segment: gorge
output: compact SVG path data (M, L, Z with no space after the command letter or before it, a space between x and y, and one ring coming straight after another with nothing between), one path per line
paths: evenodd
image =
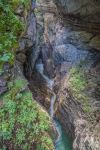
M0 106L2 109L0 119L2 123L0 126L0 150L73 150L100 150L100 4L99 0L32 0L28 1L21 1L18 5L14 1L14 13L24 24L24 30L18 28L22 25L18 24L14 26L14 32L17 25L18 34L16 38L19 46L17 46L15 41L14 64L10 63L8 60L2 63L3 69L3 74L0 70L0 90L1 98ZM3 15L6 12L11 15L8 8L2 0L1 6L2 10L4 4L4 10ZM8 23L8 29L4 32L12 32L9 27L11 23ZM1 63L4 54L0 51L1 56L0 59ZM12 1L8 4L12 6L13 2ZM8 43L1 44L4 45L10 44ZM11 42L13 38L10 34L11 38ZM14 43L13 41L12 47L13 47ZM6 45L5 47L2 49L6 49Z
M56 101L56 95L53 91L53 80L49 79L44 73L44 67L42 62L40 61L41 63L36 64L36 68L37 70L46 81L47 88L51 89L52 91L52 95L50 99L50 109L49 113L51 117L54 128L56 130L57 134L57 138L54 143L55 143L55 150L72 150L72 148L71 144L72 144L65 133L64 134L64 130L62 128L61 123L60 125L59 121L57 121L54 115L55 115L54 112L54 105Z

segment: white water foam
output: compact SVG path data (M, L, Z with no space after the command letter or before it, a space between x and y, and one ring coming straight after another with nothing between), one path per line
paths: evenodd
M55 142L55 143L59 142L59 141L61 138L62 133L60 128L59 127L59 126L55 120L53 119L54 115L54 106L56 99L56 95L53 91L52 93L53 93L51 98L50 105L50 114L54 127L57 132L58 136ZM54 82L53 78L52 80L47 77L44 73L44 66L42 62L36 64L36 69L42 76L45 80L47 84L47 86L51 91L53 88Z

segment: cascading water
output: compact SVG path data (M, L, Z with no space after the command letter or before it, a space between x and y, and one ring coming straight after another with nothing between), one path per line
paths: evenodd
M56 99L56 94L54 92L51 98L51 99L50 103L51 101L50 106L50 115L53 120L54 112L54 106Z
M58 135L56 140L55 141L55 150L72 150L72 144L68 136L65 134L63 129L59 121L58 122L54 116L54 106L56 99L56 94L52 91L53 95L52 93L50 104L50 114L54 127L57 132ZM42 62L42 60L40 60L39 63L36 64L36 69L42 76L45 80L47 84L47 87L51 90L53 90L53 88L54 80L49 79L44 73L44 66Z
M56 130L58 135L56 140L55 143L55 150L72 150L71 144L72 146L72 144L68 136L65 134L63 129L59 121L58 122L54 116L54 106L56 99L56 95L53 91L53 94L51 98L50 111L50 115L52 119L53 124Z
M59 135L57 139L55 142L55 150L72 150L72 143L70 138L66 135L64 130L61 125L60 122L55 119L55 125L58 133L60 133L60 137Z
M37 63L36 66L37 71L42 75L45 80L47 84L47 87L51 89L51 91L54 83L54 81L48 78L44 73L44 66L42 62L41 61L40 59L40 63Z

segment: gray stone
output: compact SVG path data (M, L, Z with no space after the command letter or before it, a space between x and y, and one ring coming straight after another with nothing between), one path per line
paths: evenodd
M84 19L90 21L92 20L93 21L92 19L92 15L96 14L94 15L96 16L98 12L99 15L100 11L99 12L100 8L100 1L96 0L98 1L93 0L89 1L91 0L83 0L85 1L81 0L76 0L78 1L72 0L54 0L58 6L58 7L60 10L61 11L65 14L69 14L73 15L72 14L81 17L79 16L84 16L84 18L82 18L82 19L86 18ZM99 21L100 23L100 20L96 20ZM89 19L88 17L89 15Z
M8 82L4 80L3 77L0 77L0 87L5 87L7 83Z
M100 35L96 36L93 38L92 39L89 44L89 46L97 50L100 50L100 36L98 36Z
M88 54L88 52L83 50L79 50L74 46L71 44L62 44L64 45L55 46L54 58L56 62L57 64L58 62L58 64L63 62L64 61L69 62L71 64L78 64L80 61L85 59Z
M0 87L0 94L2 94L7 91L7 87Z
M25 63L26 59L26 55L23 53L18 53L16 57L16 59L22 63Z

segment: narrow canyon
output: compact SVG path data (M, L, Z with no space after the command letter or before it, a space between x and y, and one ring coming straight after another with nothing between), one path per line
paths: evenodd
M33 94L32 95L33 100L40 106L41 113L47 114L49 118L50 131L45 130L48 134L52 141L52 146L47 147L43 148L39 147L38 138L34 139L31 148L23 148L19 146L12 146L11 142L6 140L4 142L7 146L7 150L67 150L100 150L100 1L98 0L31 0L30 4L27 10L25 11L23 5L19 5L15 12L19 17L25 24L25 29L20 36L19 41L18 39L19 46L16 51L15 61L13 67L9 67L8 63L4 67L6 75L9 69L8 74L12 74L13 78L19 80L19 78L26 81L28 85L21 90L28 91ZM4 78L4 75L0 75L0 91L1 95L7 91L6 87L5 82L8 82L9 78ZM18 124L14 129L23 126ZM44 136L47 137L47 134L43 132ZM0 142L0 146L1 146L3 142ZM43 144L45 145L45 139ZM2 105L0 102L0 107ZM15 132L12 133L15 135ZM1 150L6 150L4 149L0 149Z

